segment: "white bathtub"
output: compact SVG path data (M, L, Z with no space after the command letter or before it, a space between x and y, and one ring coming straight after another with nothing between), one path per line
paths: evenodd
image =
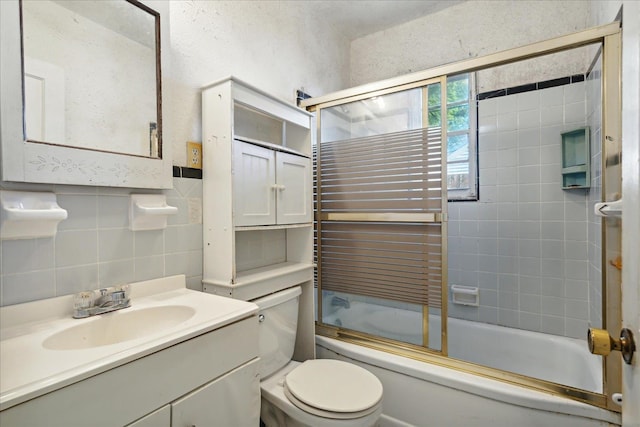
M501 382L319 336L316 338L318 358L345 359L369 369L381 379L385 389L382 426L484 427L510 426L527 427L532 426L581 427L620 425L619 414L568 399ZM576 387L598 391L601 386L601 362L588 353L585 343L566 338L461 320L449 319L449 353L452 357L560 383L564 381ZM407 342L407 332L416 326L408 311L355 302L348 308L340 308L331 315L332 322L338 319L343 326L358 330L377 328L388 336L394 331L402 331ZM379 325L372 325L372 319L387 319ZM380 310L389 310L388 316L381 316ZM403 320L411 321L412 325L402 325Z

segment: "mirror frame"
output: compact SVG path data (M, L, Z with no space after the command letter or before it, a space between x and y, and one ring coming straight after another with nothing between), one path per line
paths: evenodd
M28 141L24 134L24 118L21 19L20 0L1 0L0 5L0 168L2 181L139 188L173 188L171 145L162 143L167 124L162 120L161 82L162 78L160 63L165 62L167 53L161 49L160 39L168 40L168 6L160 1L123 0L154 14L156 18L156 77L158 120L158 134L162 157L154 158Z

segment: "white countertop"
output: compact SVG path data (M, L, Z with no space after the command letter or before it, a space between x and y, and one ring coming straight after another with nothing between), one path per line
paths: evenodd
M186 340L256 314L259 308L254 304L186 289L184 275L131 284L131 307L110 313L83 319L72 319L72 296L67 296L4 307L0 307L0 411L10 407L158 351ZM97 321L101 316L112 316L152 307L159 307L181 305L193 308L196 312L193 316L179 324L145 336L113 344L74 350L54 350L43 347L43 342L52 335L85 322Z

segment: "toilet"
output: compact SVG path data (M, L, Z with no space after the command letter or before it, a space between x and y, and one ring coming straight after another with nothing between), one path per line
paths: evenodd
M302 363L292 360L296 338L300 287L294 287L251 301L259 305L259 353L260 357L259 370L261 381L261 420L268 427L299 427L303 426L324 427L368 427L377 426L382 410L382 385L376 376L361 367L342 361L330 359L308 360Z

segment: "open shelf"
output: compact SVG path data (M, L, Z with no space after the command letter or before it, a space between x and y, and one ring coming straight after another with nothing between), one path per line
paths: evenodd
M589 127L584 127L570 131L561 134L562 154L562 189L582 189L590 187L590 154Z
M291 262L285 262L258 268L244 271L237 272L235 283L227 283L214 280L203 280L203 290L206 292L229 297L245 300L250 300L305 282L313 280L313 271L315 266L313 263Z

